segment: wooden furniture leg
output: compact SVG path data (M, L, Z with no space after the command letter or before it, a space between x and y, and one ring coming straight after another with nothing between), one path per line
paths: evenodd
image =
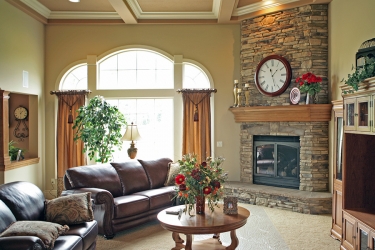
M186 241L185 250L192 250L192 235L190 234L186 234Z
M175 242L175 247L171 249L174 250L179 250L185 248L185 245L183 244L184 242L185 241L181 239L179 235L180 234L176 232L172 232L172 237Z
M239 243L239 241L236 235L236 231L234 230L233 229L230 233L231 239L231 245L225 248L228 250L235 250Z
M213 236L214 239L217 239L220 244L222 244L221 240L220 239L220 233L215 233Z

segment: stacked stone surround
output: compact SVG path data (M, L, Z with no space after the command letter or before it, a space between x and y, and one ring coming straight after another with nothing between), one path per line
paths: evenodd
M309 201L311 192L327 192L329 180L328 143L328 122L243 122L241 126L240 138L241 142L240 157L240 179L242 184L251 186L232 188L230 192L238 197L240 201L253 204L289 209L294 212L311 213L331 213L331 194L325 193ZM323 78L322 89L318 96L318 103L328 104L328 5L308 5L303 7L295 8L245 20L241 24L241 79L239 87L244 89L244 84L249 82L250 106L277 106L290 105L289 93L292 88L297 86L294 79L309 71ZM286 189L272 188L264 188L258 191L251 187L253 180L253 135L292 136L300 136L300 183L299 190L292 190L300 193L293 195ZM257 89L254 83L254 75L258 64L264 57L274 54L281 55L289 61L292 69L292 80L287 90L279 96L273 97L262 95ZM242 107L245 103L244 97L242 98Z

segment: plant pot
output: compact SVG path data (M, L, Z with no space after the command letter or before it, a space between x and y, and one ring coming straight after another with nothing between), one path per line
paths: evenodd
M196 196L196 214L204 214L205 212L205 196Z

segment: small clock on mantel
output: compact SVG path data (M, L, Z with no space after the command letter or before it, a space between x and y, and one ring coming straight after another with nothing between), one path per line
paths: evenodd
M27 137L29 136L29 130L26 123L26 120L29 114L28 109L22 106L18 106L14 111L14 115L17 122L16 128L14 130L14 136L19 139L22 140Z
M281 95L288 87L290 83L292 73L290 65L288 61L284 57L277 55L270 55L261 60L256 69L255 78L255 84L259 91L263 94L271 97Z

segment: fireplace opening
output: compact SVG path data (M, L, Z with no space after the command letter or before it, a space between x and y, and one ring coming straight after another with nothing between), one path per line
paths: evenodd
M300 169L300 140L298 136L254 136L254 163L253 180L254 184L258 184L297 189L299 188L300 181L299 177Z

